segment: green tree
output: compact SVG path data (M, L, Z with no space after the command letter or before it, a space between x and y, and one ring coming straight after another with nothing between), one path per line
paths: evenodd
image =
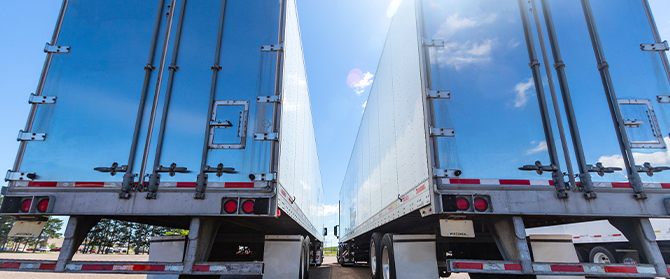
M12 216L2 215L0 217L0 241L1 245L0 246L3 248L7 245L10 239L9 239L8 235L16 219ZM2 202L3 198L4 197L0 196L0 205Z

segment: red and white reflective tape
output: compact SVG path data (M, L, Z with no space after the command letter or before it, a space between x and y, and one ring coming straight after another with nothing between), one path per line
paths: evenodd
M67 187L90 188L115 187L122 187L122 182L62 182L40 181L18 181L14 184L19 187L42 187L46 188L51 187ZM240 189L248 188L263 187L267 185L266 183L244 182L209 182L207 187L218 187ZM197 187L195 182L160 182L159 187L193 188Z
M0 265L0 270L4 269L23 270L55 270L56 262L41 262L43 263L37 262L3 262Z
M624 277L635 277L648 276L653 277L657 275L654 265L646 265L640 264L636 265L628 264L603 264L581 263L532 263L533 273L537 275L608 275ZM522 268L521 264L517 262L491 261L474 261L468 260L464 261L454 260L449 260L448 265L451 272L489 273L508 274L522 274Z
M554 185L553 181L547 180L527 180L505 179L453 179L443 178L442 181L445 184L452 184L475 185L504 185L527 186L552 186Z
M529 180L507 179L455 179L443 178L442 180L443 184L477 185L488 185L521 186L553 186L554 182L550 180ZM593 187L612 188L631 188L630 183L626 182L593 182ZM670 183L643 182L643 187L648 188L657 188L670 189ZM578 185L581 182L577 182Z
M67 187L90 188L115 187L121 187L122 182L63 182L41 181L18 181L14 184L17 186L24 187L46 187L44 188L53 187Z
M167 265L169 264L122 264L89 263L85 264L67 264L65 269L68 271L117 271L130 272L134 271L139 273L148 272L179 272L183 271L183 265L179 264Z

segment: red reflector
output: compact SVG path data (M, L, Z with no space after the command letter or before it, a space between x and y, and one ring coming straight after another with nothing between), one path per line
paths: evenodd
M56 264L50 264L42 263L41 265L40 263L39 269L42 270L55 270L55 268Z
M480 184L480 180L478 179L449 179L449 183L452 184L465 184L478 185Z
M133 267L133 271L165 271L165 266L163 265L134 265Z
M40 201L39 200L37 207L37 209L38 211L43 213L47 211L49 203L49 199L44 199Z
M637 273L637 268L635 267L631 267L613 266L606 266L605 265L604 270L606 273Z
M83 264L81 270L113 270L114 265L106 265L88 264Z
M57 187L57 182L50 182L36 181L32 181L28 183L28 187Z
M4 264L3 262L1 266L0 264L0 268L7 269L18 269L20 267L21 263L15 262L5 262Z
M225 212L231 214L236 212L237 210L237 201L233 200L229 200L224 203L224 208Z
M453 264L454 269L455 268L462 269L473 269L482 270L483 268L483 263L471 263L457 262Z
M277 217L280 217L281 216L281 212L280 209L277 209Z
M32 202L33 201L29 199L25 199L27 200L22 201L20 210L23 212L28 212L30 210Z
M456 202L457 207L458 209L463 211L468 209L470 206L469 202L467 199L463 198L458 198Z
M192 188L196 187L196 183L194 182L177 182L176 187L181 188Z
M253 212L254 205L254 201L250 200L248 200L243 202L242 207L243 212L249 214Z
M630 183L622 182L613 182L612 185L613 188L631 188Z
M505 270L512 271L521 271L522 269L521 264L504 264L504 266Z
M254 188L254 183L252 182L226 182L224 187L227 188Z
M530 181L528 180L506 180L502 179L500 180L499 181L500 185L531 185Z
M484 198L478 197L474 199L474 206L477 211L486 211L488 208L488 203Z
M579 265L551 265L551 271L558 272L584 272L584 270L583 266Z
M210 266L208 265L194 265L193 267L193 271L197 271L206 272L210 271Z

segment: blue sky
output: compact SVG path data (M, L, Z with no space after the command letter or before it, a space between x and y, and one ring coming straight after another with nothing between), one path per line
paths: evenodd
M312 105L316 138L319 150L326 216L324 222L330 233L337 220L337 209L338 195L362 115L394 9L400 0L346 0L330 1L298 0L303 45ZM4 120L0 124L0 169L11 169L17 149L16 134L23 128L30 107L27 102L30 93L34 92L44 60L43 46L51 37L60 6L61 0L42 0L38 1L13 1L6 3L0 11L0 36L3 42L0 46L0 77L2 100L0 107ZM663 39L670 39L670 0L650 0ZM327 240L334 242L330 236Z

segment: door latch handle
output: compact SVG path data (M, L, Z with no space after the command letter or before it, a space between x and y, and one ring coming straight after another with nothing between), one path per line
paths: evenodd
M117 162L114 162L111 167L95 167L94 170L105 173L107 172L111 174L112 176L116 175L117 172L126 172L128 166L126 165L119 166Z
M601 162L597 162L595 166L591 165L587 165L588 169L588 172L594 172L598 174L598 175L602 177L606 173L613 173L616 171L621 171L622 169L623 168L615 167L604 167Z
M650 164L649 162L645 162L642 166L636 165L637 172L643 172L647 173L648 176L653 176L654 173L660 172L666 170L670 170L670 167L664 166L655 167Z
M208 166L204 168L203 172L208 173L216 173L217 177L221 177L224 173L231 174L235 174L239 172L235 171L235 168L230 167L226 167L221 163L219 163L215 168Z
M188 171L186 167L177 167L176 163L172 163L169 167L164 167L161 165L157 167L156 166L155 172L165 172L169 173L170 176L175 176L176 173L187 173Z
M544 166L540 161L536 161L534 165L525 165L517 169L524 171L535 171L540 175L541 175L546 171L551 172L559 170L556 166L552 165L548 165Z

